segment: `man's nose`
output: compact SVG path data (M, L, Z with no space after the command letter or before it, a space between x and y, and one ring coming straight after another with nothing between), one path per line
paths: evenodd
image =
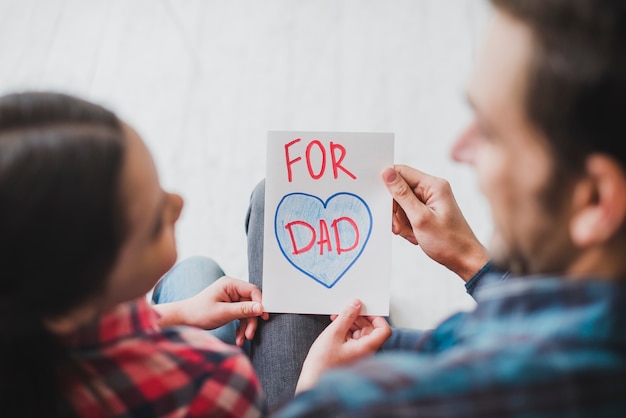
M474 163L475 149L475 141L478 134L477 124L473 122L465 128L465 129L459 136L455 142L451 150L451 156L454 161L466 163L471 165Z

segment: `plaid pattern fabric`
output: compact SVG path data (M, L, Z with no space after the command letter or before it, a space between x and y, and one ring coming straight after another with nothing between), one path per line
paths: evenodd
M626 417L626 284L593 280L578 282L568 281L562 278L529 277L524 279L510 278L503 281L484 283L477 287L477 308L472 312L455 314L422 339L414 351L386 353L325 375L314 389L301 394L277 415L284 417L525 417Z
M184 327L161 329L156 324L157 314L142 297L135 301L121 305L91 325L85 327L70 341L73 357L77 363L80 373L71 373L65 384L68 401L75 416L94 417L257 417L262 415L264 402L258 381L247 358L238 348L227 345L206 333L196 329Z

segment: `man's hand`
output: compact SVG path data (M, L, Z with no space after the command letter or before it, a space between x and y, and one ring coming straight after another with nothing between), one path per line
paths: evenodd
M448 182L442 179L434 177L407 166L399 165L383 170L382 177L394 200L393 205L392 232L419 246L428 256L457 274L466 282L488 261L487 252L475 236L461 212L457 204Z
M359 316L362 305L358 299L344 309L341 314L332 316L333 322L320 334L311 347L304 363L296 389L296 393L306 390L313 386L317 381L322 372L330 368L348 363L376 352L391 335L391 328L383 317Z
M240 319L240 324L236 334L236 342L238 346L242 346L245 338L251 340L254 336L257 326L259 316L268 320L268 314L263 312L263 308L261 304L261 292L258 287L245 281L224 276L198 294L188 299L176 302L154 305L154 307L161 315L159 322L160 326L175 325L187 325L194 326L204 329L214 329L236 319Z

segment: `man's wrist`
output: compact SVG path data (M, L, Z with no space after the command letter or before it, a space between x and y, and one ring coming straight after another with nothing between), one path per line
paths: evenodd
M480 248L463 253L463 257L460 261L460 265L457 269L453 270L466 284L489 262L489 259L486 249L480 245Z

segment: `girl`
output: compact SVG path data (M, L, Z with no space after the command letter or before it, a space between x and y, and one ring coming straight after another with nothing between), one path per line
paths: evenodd
M161 189L152 159L138 134L105 108L65 95L46 93L24 93L0 97L0 253L2 269L0 279L0 392L2 415L11 417L104 416L260 416L264 407L259 385L248 361L239 349L225 344L199 330L183 327L162 329L158 325L194 325L212 329L240 317L251 316L241 321L237 334L238 345L255 334L256 317L262 313L260 290L246 282L225 277L186 302L159 305L155 310L146 303L145 296L159 278L171 268L176 258L174 227L183 206L182 198Z

